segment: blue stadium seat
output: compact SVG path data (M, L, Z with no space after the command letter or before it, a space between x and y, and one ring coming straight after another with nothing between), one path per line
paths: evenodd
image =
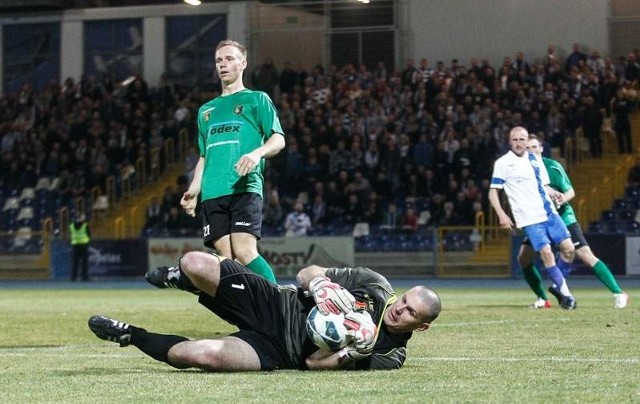
M635 221L631 221L627 223L626 229L626 233L632 235L639 235L640 233L640 223L639 223Z
M627 230L627 223L629 222L623 221L614 221L613 223L609 225L609 232L615 234L625 234Z
M605 210L603 211L602 211L600 220L606 223L615 221L616 217L615 218L615 213L611 210Z
M627 210L629 208L629 204L627 200L623 198L619 198L614 201L612 206L612 210L617 211Z
M374 252L378 250L380 246L379 241L377 236L373 235L363 235L354 239L355 243L355 250L359 252Z
M640 188L636 186L627 186L625 190L625 197L634 200L640 200Z
M635 211L624 209L625 210L615 211L615 216L616 220L624 222L628 222L634 220L635 216Z
M607 226L603 223L599 221L594 221L589 224L588 229L588 233L597 234L605 234L607 231Z

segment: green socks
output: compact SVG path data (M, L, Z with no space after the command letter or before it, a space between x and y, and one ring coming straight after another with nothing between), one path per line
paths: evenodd
M541 276L537 268L533 265L531 265L522 268L523 274L526 281L532 290L538 297L543 299L548 300L546 293L544 289Z
M596 276L612 293L617 294L622 293L622 289L621 289L607 265L600 260L594 265L593 270Z
M607 265L600 260L594 265L593 270L596 276L612 293L616 294L623 293L622 289L621 289ZM548 300L542 284L542 279L540 273L534 265L531 265L526 267L522 268L524 277L527 283L537 296L545 300Z
M250 269L255 273L261 276L274 284L278 283L276 281L275 275L273 270L266 260L259 254L255 259L248 264L246 266Z

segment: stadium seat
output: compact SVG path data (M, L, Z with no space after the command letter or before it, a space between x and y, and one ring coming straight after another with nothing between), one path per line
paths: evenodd
M21 249L27 246L28 242L32 239L32 229L29 227L22 227L18 229L16 234L14 238L14 249Z
M420 212L418 220L418 224L419 226L423 226L427 225L428 222L431 217L431 214L429 210L424 210Z
M615 218L615 213L611 210L603 210L601 214L601 218L600 220L605 223L615 221L616 217Z
M609 224L609 233L618 234L625 234L627 230L627 223L629 222L619 221L614 221L613 223Z
M20 201L19 197L14 196L6 199L3 207L3 211L18 210L20 207Z
M627 200L623 198L619 198L614 201L614 202L612 206L612 210L617 211L627 210L629 208L629 204Z
M29 206L25 207L23 207L20 209L16 219L18 221L26 219L30 219L34 218L34 211L33 207Z
M428 251L433 250L434 245L433 238L430 236L421 234L420 236L419 234L419 250L422 251Z
M44 191L48 192L50 188L51 184L51 180L47 177L40 177L37 182L35 188L36 194L40 193L40 192Z
M96 199L92 206L92 213L95 214L104 214L108 212L109 208L109 199L107 195L99 195Z
M407 236L406 251L419 251L422 249L421 242L423 237L421 235L415 234L414 234Z
M360 222L355 224L353 230L352 235L357 238L363 236L368 236L370 233L370 228L369 223L364 222Z
M635 221L631 221L627 223L626 229L626 233L632 235L639 235L640 233L640 223L639 223Z
M23 188L20 194L20 205L23 206L29 206L33 205L35 200L36 194L35 189L31 187L26 187L28 188Z
M639 200L640 198L640 188L635 186L628 186L625 191L625 197L629 199L635 200Z
M49 191L57 191L59 187L61 181L59 177L56 177L51 180L49 188Z

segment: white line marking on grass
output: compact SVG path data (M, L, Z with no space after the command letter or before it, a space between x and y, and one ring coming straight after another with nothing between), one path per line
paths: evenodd
M561 357L539 358L518 358L480 357L476 358L466 357L421 357L417 358L409 358L409 360L422 361L438 361L461 362L481 361L488 362L549 362L547 361L556 362L594 362L627 363L640 363L640 358L621 358L617 359L613 358L581 358Z
M128 354L72 354L73 357L92 358L125 358L132 357L132 355ZM0 353L0 357L29 357L33 354L23 352L4 352ZM38 353L38 356L43 357L54 357L69 356L70 354L41 353L40 353Z
M0 357L22 357L31 356L35 353L39 356L55 357L56 356L67 356L71 355L75 357L84 357L88 358L95 357L111 357L116 358L131 357L135 350L130 350L130 353L115 354L97 353L85 353L81 351L97 348L101 349L106 348L118 348L117 345L109 344L102 345L70 345L52 346L40 347L36 346L32 347L0 347Z
M568 321L568 318L551 318L547 319L534 319L512 320L492 320L472 322L448 323L443 323L433 324L432 327L459 327L472 326L485 325L506 324L521 323L554 322L561 322Z

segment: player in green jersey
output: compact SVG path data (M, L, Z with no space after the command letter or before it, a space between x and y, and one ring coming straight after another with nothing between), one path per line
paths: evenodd
M627 306L629 298L627 294L623 292L607 265L595 256L588 244L572 207L569 202L575 195L571 181L560 163L550 158L542 158L549 174L550 186L554 189L562 193L562 199L555 202L559 205L558 211L571 234L572 240L575 246L576 255L582 262L593 270L596 276L614 295L614 307L623 308ZM538 298L531 308L546 308L551 307L543 287L540 274L534 263L535 254L531 246L525 239L521 247L518 259L523 271L525 279ZM542 156L543 147L535 135L530 135L526 150ZM557 289L552 286L548 290L557 297Z
M266 279L275 282L275 276L271 267L258 251L257 242L261 235L263 199L263 174L266 158L272 157L285 147L285 139L275 106L266 93L245 88L243 81L243 74L247 66L247 52L244 46L232 40L224 40L217 45L215 53L215 64L222 86L221 95L203 104L198 111L198 143L200 155L191 184L181 198L181 205L189 215L194 216L199 194L202 205L203 229L204 244L215 249L221 255L235 259Z

